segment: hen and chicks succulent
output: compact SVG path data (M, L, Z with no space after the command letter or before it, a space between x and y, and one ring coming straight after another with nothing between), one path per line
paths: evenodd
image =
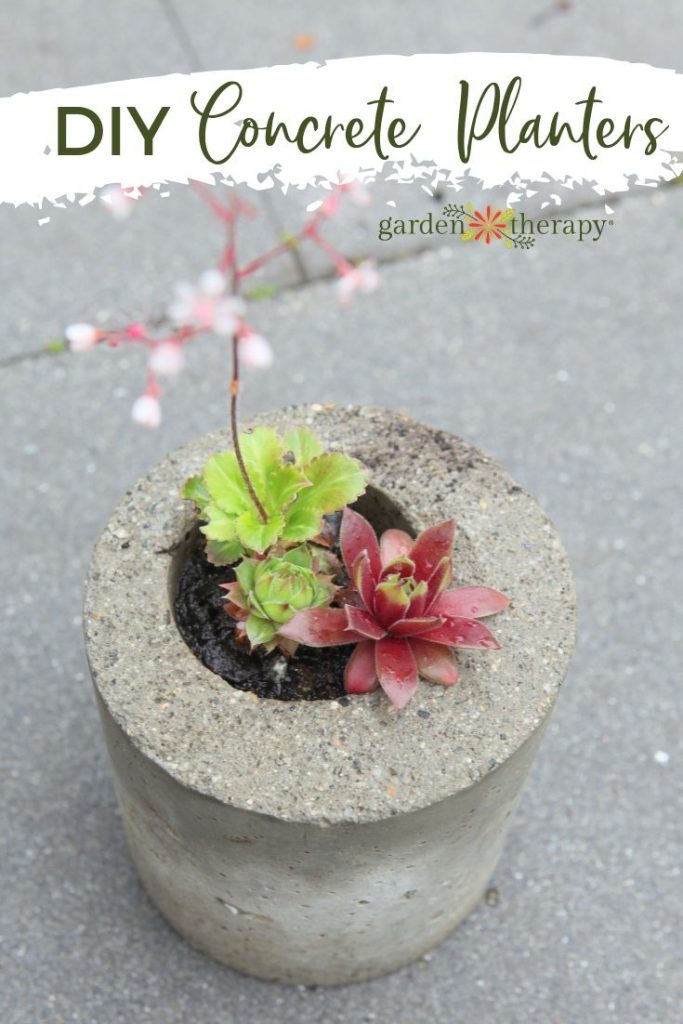
M299 644L315 647L355 645L344 672L345 691L360 695L381 687L395 708L404 708L417 689L419 677L450 687L459 678L454 652L458 648L492 649L500 646L482 619L501 611L510 602L504 594L485 586L452 587L455 521L450 519L424 530L415 540L402 530L388 529L378 539L370 523L350 506L365 491L365 473L357 460L337 452L324 452L316 436L306 429L293 430L280 439L272 429L260 428L240 437L243 460L260 508L256 504L233 451L211 456L201 475L188 479L183 492L199 509L210 562L234 566L236 581L222 585L227 593L226 612L237 620L237 631L253 648L260 645L292 655ZM339 544L344 569L332 551L325 517L342 510Z

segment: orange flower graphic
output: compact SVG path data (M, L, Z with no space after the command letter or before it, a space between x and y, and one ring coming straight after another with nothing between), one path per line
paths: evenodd
M492 212L491 206L487 205L484 215L479 210L469 215L472 218L467 226L472 231L474 240L479 240L483 237L486 244L490 244L493 238L500 239L506 237L505 232L509 225L504 218L503 211L499 210Z

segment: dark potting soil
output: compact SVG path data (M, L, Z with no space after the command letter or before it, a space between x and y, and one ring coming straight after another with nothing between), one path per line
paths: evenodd
M181 574L175 604L176 623L185 642L206 667L237 688L254 692L259 696L286 701L303 700L337 699L344 696L343 675L345 666L353 650L353 645L318 649L300 646L292 657L286 657L277 650L268 653L262 646L250 652L248 643L237 642L235 635L236 622L223 609L228 597L218 584L234 581L235 575L230 567L218 567L208 563L201 544L189 556Z

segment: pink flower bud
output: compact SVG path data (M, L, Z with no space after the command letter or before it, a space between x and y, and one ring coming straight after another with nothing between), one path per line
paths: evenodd
M241 310L243 307L240 301L231 297L225 297L216 302L213 311L210 321L207 325L217 334L223 336L233 335L238 330L239 324L238 318Z
M213 268L207 270L202 273L199 279L199 289L207 295L216 297L221 295L226 289L226 276L218 270Z
M319 214L327 217L331 217L338 211L340 203L339 195L333 193L324 200L318 208Z
M101 335L99 331L92 325L85 323L75 323L66 327L64 334L69 344L70 350L75 353L82 353L94 347L97 343Z
M146 338L146 330L144 324L135 322L131 324L127 327L125 332L130 339L138 340Z
M236 297L225 295L226 277L217 270L210 270L203 273L197 287L182 283L176 286L176 295L168 309L169 318L180 326L189 326L227 336L235 333L238 327L238 318L243 308L242 302Z
M184 366L184 353L181 344L172 340L162 342L154 347L150 356L148 366L153 373L162 376L176 376Z
M157 398L149 393L145 393L134 402L131 412L132 418L137 424L150 428L154 428L158 427L161 421L161 407Z
M374 291L379 285L380 279L374 261L366 260L355 267L351 267L343 272L337 283L337 292L339 301L343 304L348 304L355 292L361 292L368 293Z
M247 329L245 333L240 337L239 344L239 355L243 363L248 366L256 368L267 368L272 364L273 358L273 351L267 340L262 336Z

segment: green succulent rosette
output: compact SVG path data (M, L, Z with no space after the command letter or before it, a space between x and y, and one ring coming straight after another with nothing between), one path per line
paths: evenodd
M330 605L337 589L331 581L336 567L334 557L323 549L314 549L308 545L301 545L279 556L271 556L264 559L244 559L236 569L237 582L224 585L231 603L230 609L242 622L251 646L264 645L272 648L277 641L278 630L298 611Z

